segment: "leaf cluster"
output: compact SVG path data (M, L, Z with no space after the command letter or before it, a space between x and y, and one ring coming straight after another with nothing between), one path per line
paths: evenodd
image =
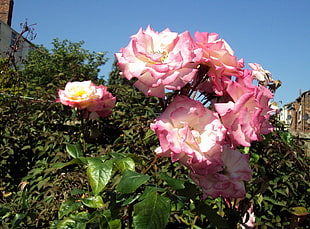
M279 128L272 133L266 136L264 141L254 143L251 147L249 152L251 155L251 162L253 170L253 179L248 185L248 194L254 201L255 212L257 224L264 228L272 228L287 227L295 225L301 228L307 228L306 225L310 225L309 217L305 216L297 216L293 211L294 208L299 207L303 208L308 213L310 209L310 177L309 172L310 166L309 164L310 160L306 155L304 150L298 146L298 141L288 132L280 128L279 123L274 124Z

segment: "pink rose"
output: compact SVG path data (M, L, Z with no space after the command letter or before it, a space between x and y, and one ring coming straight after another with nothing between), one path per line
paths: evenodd
M250 209L249 207L248 211L244 214L242 221L243 220L245 226L241 225L241 228L244 229L249 228L253 228L255 227L255 223L256 219L254 212L254 207L252 202Z
M219 119L216 113L206 108L198 101L192 100L185 96L177 96L174 100L160 116L156 118L155 123L151 124L151 129L156 132L160 142L160 147L155 151L158 155L171 158L173 162L178 161L190 167L195 166L198 173L204 174L208 171L208 167L214 162L220 162L221 160L222 142L224 139L226 131Z
M273 94L266 88L260 85L256 86L249 83L248 76L252 81L251 75L248 75L243 78L238 78L237 81L227 81L227 93L231 98L233 100L226 103L215 103L214 107L221 117L223 124L227 130L227 135L231 144L235 147L240 145L245 146L250 146L251 141L261 140L261 134L265 134L270 133L273 129L272 125L268 121L270 115L273 111L269 106L269 100L273 98Z
M195 169L191 171L191 177L196 184L202 188L204 198L210 196L214 198L221 196L225 198L239 198L244 197L246 193L244 183L244 181L248 181L251 179L252 173L251 169L249 167L249 154L241 154L238 150L234 150L228 147L229 146L224 146L221 158L223 163L218 163L217 171L213 173L209 173L205 175L202 175L195 173Z
M174 33L167 29L159 33L154 31L149 25L146 30L140 29L138 33L132 36L129 44L126 48L122 48L119 53L114 54L118 60L118 64L122 72L122 75L128 79L136 78L138 79L134 85L147 96L154 96L164 98L165 94L165 89L172 90L179 90L193 79L197 71L197 63L200 59L202 54L200 49L196 48L193 40L188 31L181 34Z
M203 59L202 63L206 65L210 68L207 74L212 80L212 84L213 90L219 96L223 95L224 86L222 81L230 78L232 75L237 77L242 75L242 68L244 67L244 63L243 59L239 60L235 57L233 51L226 41L222 39L218 39L218 34L214 33L201 32L196 32L194 36L196 40L196 45L203 50ZM204 85L204 82L199 86L199 90L204 91L209 91L209 84Z
M256 63L249 63L248 65L253 69L252 73L252 77L256 79L260 82L265 82L266 84L270 84L268 83L273 82L272 75L268 70L263 69L261 65Z
M59 99L57 99L57 102L60 102L65 105L69 106L73 108L82 109L86 109L89 113L87 114L88 118L93 119L99 117L104 117L108 116L112 113L112 109L115 105L116 99L111 93L107 91L107 87L102 85L98 86L94 85L91 81L85 81L81 82L68 82L66 85L64 90L58 90Z

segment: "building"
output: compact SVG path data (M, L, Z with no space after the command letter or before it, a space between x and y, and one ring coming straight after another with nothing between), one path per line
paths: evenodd
M300 96L293 102L285 105L280 109L279 118L287 127L289 131L297 135L310 135L310 90L309 90L299 95Z
M31 42L24 38L21 33L16 32L15 30L11 28L12 16L14 1L12 0L0 0L0 53L2 57L10 57L8 56L14 57L16 64L20 65L22 60L25 59L28 53L32 46Z
M14 2L13 0L0 0L0 20L7 24L7 25L11 26L12 17Z
M301 94L294 102L285 105L280 109L279 116L279 120L283 122L286 126L288 131L301 140L303 143L307 151L307 155L310 156L310 90L307 91Z

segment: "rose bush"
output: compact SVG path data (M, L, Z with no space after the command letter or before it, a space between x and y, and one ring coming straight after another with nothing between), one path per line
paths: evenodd
M269 107L269 102L273 97L272 92L264 86L254 84L252 80L257 79L260 83L271 75L258 64L249 64L254 70L244 69L244 59L238 60L232 49L224 39L220 39L217 33L196 32L193 39L187 31L181 34L174 33L167 29L160 33L156 32L149 26L144 32L141 28L138 33L132 36L129 45L115 54L123 76L129 79L138 78L134 85L146 95L151 95L165 99L166 90L176 90L175 97L168 101L164 111L151 126L159 138L160 146L155 151L157 155L164 157L171 157L172 162L178 161L190 168L192 180L203 189L204 199L208 196L217 197L245 197L244 181L250 180L251 174L248 164L248 155L244 155L235 149L239 146L250 146L253 141L262 140L262 134L269 134L273 129L268 120L274 110ZM203 105L208 103L210 110Z
M107 91L107 87L103 86L104 85L97 86L90 81L85 81L81 82L68 82L66 85L64 90L60 89L58 92L59 97L56 102L60 102L65 105L69 106L73 108L81 109L85 109L88 111L84 116L85 118L94 119L101 117L107 117L112 113L112 109L115 105L116 99L111 93Z

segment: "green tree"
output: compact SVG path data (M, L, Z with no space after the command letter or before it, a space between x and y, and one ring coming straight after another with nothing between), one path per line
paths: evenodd
M112 69L109 75L108 84L111 85L124 85L131 86L133 82L133 80L130 81L124 77L121 77L121 72L117 64L118 63L117 59L115 59L112 66Z
M17 71L13 69L10 65L9 59L7 58L0 58L0 87L1 93L13 93L16 91L18 84L18 79L19 79Z
M27 82L27 90L29 94L40 91L48 92L54 94L57 89L64 87L65 83L71 81L76 81L91 80L95 82L103 79L99 76L100 68L109 59L105 57L106 52L91 52L81 47L84 43L83 41L77 42L73 42L66 40L61 41L58 39L54 39L52 43L53 47L50 51L41 45L33 49L28 56L26 61L24 61L24 68L21 72L22 76ZM42 96L42 93L36 96Z

